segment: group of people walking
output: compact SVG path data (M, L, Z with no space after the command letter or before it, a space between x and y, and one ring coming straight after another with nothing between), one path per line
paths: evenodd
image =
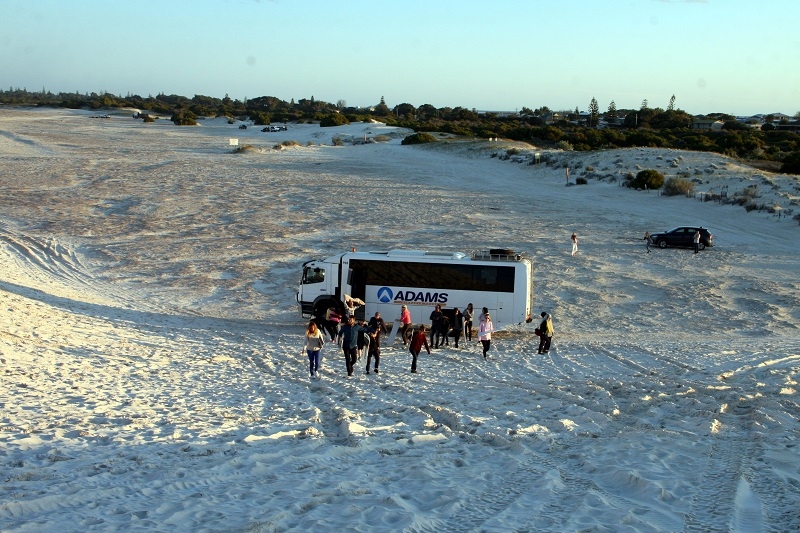
M437 304L429 317L431 321L430 336L430 343L428 339L426 324L422 324L409 336L408 331L412 323L409 310L406 305L402 306L399 321L401 325L400 332L404 345L408 347L412 357L410 373L417 373L419 355L424 348L429 355L431 351L431 347L438 348L450 345L450 338L453 338L454 347L458 349L462 334L467 341L472 341L473 335L473 326L474 308L471 302L462 313L459 308L453 308L452 315L452 321L442 310L441 304ZM479 317L477 336L483 347L483 358L487 358L491 343L491 334L495 330L488 310L485 306Z
M365 374L379 373L382 335L388 333L388 327L378 311L369 321L357 320L353 312L347 313L344 324L335 309L327 309L324 320L320 318L310 321L306 331L304 348L309 360L309 372L312 379L318 378L322 362L322 349L325 344L324 328L330 336L330 342L337 342L343 353L348 376L354 375L356 365L361 355L366 355ZM417 373L419 356L423 347L429 355L432 348L449 347L451 337L456 349L462 336L468 341L472 342L474 309L471 303L461 312L457 307L452 310L452 321L443 311L438 303L431 314L430 343L426 324L420 324L414 331L410 311L406 305L402 305L398 324L400 337L412 356L411 373ZM477 340L481 343L483 359L487 359L491 346L492 334L495 330L488 308L484 307L478 317ZM553 332L552 319L548 313L542 312L542 321L535 333L540 336L538 354L549 353Z

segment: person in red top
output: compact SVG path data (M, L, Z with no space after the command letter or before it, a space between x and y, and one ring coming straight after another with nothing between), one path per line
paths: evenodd
M410 312L405 304L401 306L401 312L399 320L401 324L400 329L400 334L402 338L405 347L408 343L408 334L411 329L412 323Z
M431 353L427 338L425 324L419 326L418 330L413 334L410 343L409 350L412 355L412 360L411 373L417 373L417 359L423 345L429 355Z

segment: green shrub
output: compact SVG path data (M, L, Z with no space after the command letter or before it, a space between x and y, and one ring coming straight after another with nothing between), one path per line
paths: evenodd
M574 150L572 144L567 141L561 140L563 141L558 141L556 144L556 148L566 151L570 151Z
M782 165L780 171L781 173L796 174L800 174L800 151L796 151L791 153L783 159Z
M428 133L417 133L406 137L402 140L401 144L404 145L424 144L426 143L437 142L434 136Z
M748 207L749 206L755 206L755 199L760 197L757 183L746 187L741 191L734 192L730 203L736 205ZM755 209L757 207L751 207L748 211Z
M178 110L172 115L171 120L175 125L190 125L192 126L197 125L196 118L197 120L197 115L191 111L184 109Z
M271 122L271 115L268 113L260 111L253 111L250 115L250 117L253 121L253 125L269 125Z
M335 126L346 125L350 123L346 116L342 114L337 113L333 113L325 117L320 120L320 127L330 127Z
M688 180L682 178L670 177L664 185L663 194L666 196L687 195L686 196L693 194L694 190L694 183Z
M630 180L627 184L628 187L638 189L658 189L662 187L665 179L663 174L653 169L647 169L639 172L633 180Z

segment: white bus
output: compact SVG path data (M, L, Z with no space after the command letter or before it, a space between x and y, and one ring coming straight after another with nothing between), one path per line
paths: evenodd
M530 322L533 296L532 265L526 254L505 249L493 249L471 254L414 250L398 250L342 253L322 260L314 260L304 263L302 277L296 297L302 317L321 317L330 306L343 312L345 295L363 300L365 305L356 309L356 317L369 319L377 310L389 324L399 316L401 304L408 305L414 324L428 323L430 314L438 303L451 318L454 307L464 310L470 302L475 308L475 324L483 306L488 308L496 329L524 322Z

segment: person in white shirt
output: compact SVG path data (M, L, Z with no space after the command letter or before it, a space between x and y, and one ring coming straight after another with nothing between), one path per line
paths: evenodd
M491 343L491 335L494 329L490 314L488 312L483 314L483 319L480 323L478 331L478 339L481 343L483 347L483 358L486 359Z

